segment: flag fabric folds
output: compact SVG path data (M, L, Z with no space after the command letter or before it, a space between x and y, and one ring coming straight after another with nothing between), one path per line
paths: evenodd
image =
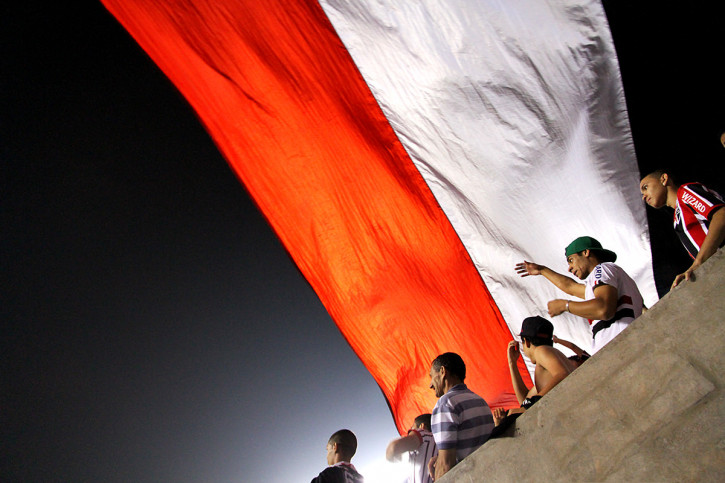
M381 388L401 432L418 413L430 411L435 401L427 377L432 358L448 350L461 354L468 366L467 384L494 406L516 406L504 351L526 315L545 314L546 301L558 295L543 280L516 277L512 266L525 257L565 271L563 247L582 233L593 236L620 255L620 264L633 275L651 304L655 295L644 210L638 198L637 173L616 60L600 3L591 1L442 2L249 0L101 0L186 97L351 346ZM586 347L590 336L585 321L557 317L556 334Z

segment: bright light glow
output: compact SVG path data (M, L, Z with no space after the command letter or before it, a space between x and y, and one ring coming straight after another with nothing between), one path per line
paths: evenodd
M410 473L410 468L407 462L395 463L391 463L384 459L380 459L368 464L364 467L359 468L359 472L362 474L366 481L378 483L400 483L406 480Z

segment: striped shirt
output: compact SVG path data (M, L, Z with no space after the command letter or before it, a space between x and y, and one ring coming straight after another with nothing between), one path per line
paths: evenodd
M643 299L635 283L622 268L612 262L605 262L596 266L585 280L585 300L591 300L595 298L594 289L601 285L608 285L614 287L617 291L617 305L615 314L611 319L595 321L591 320L593 336L592 354L598 351L629 326L630 323L642 314Z
M457 462L469 455L486 442L494 426L491 410L484 399L469 390L465 384L458 384L452 388L438 400L432 412L432 430L438 450L456 449Z
M716 192L708 189L700 183L688 183L680 186L677 192L677 198L674 216L674 228L680 240L692 258L696 257L707 235L711 218L715 211L724 206L722 197Z
M409 461L411 464L411 475L406 482L411 483L432 483L432 479L428 471L428 463L431 457L437 454L437 448L432 433L423 429L413 429L408 432L408 435L412 433L417 435L420 441L420 446L415 450L409 452Z

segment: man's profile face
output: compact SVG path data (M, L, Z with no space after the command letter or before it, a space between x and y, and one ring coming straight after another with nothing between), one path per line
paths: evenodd
M530 359L531 359L531 352L533 352L534 346L530 344L526 345L528 344L522 339L521 343L520 344L520 349L523 354Z
M567 257L568 271L581 280L585 280L590 273L593 267L591 267L591 263L588 257L580 254L573 254Z
M334 443L328 442L327 447L326 445L327 455L327 464L330 466L334 464L334 459L335 451Z
M442 366L437 369L433 366L430 370L430 374L431 380L430 386L434 391L436 397L440 398L443 394L443 383Z
M647 176L640 182L640 189L643 201L652 207L658 209L665 205L667 200L667 192L666 187L662 184L661 180L653 176Z

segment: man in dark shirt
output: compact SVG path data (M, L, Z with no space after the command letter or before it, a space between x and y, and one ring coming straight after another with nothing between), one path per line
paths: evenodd
M313 479L311 483L363 483L364 479L357 471L350 461L356 452L357 446L357 441L356 437L352 431L346 429L342 429L333 434L330 438L327 444L327 462L329 466Z

